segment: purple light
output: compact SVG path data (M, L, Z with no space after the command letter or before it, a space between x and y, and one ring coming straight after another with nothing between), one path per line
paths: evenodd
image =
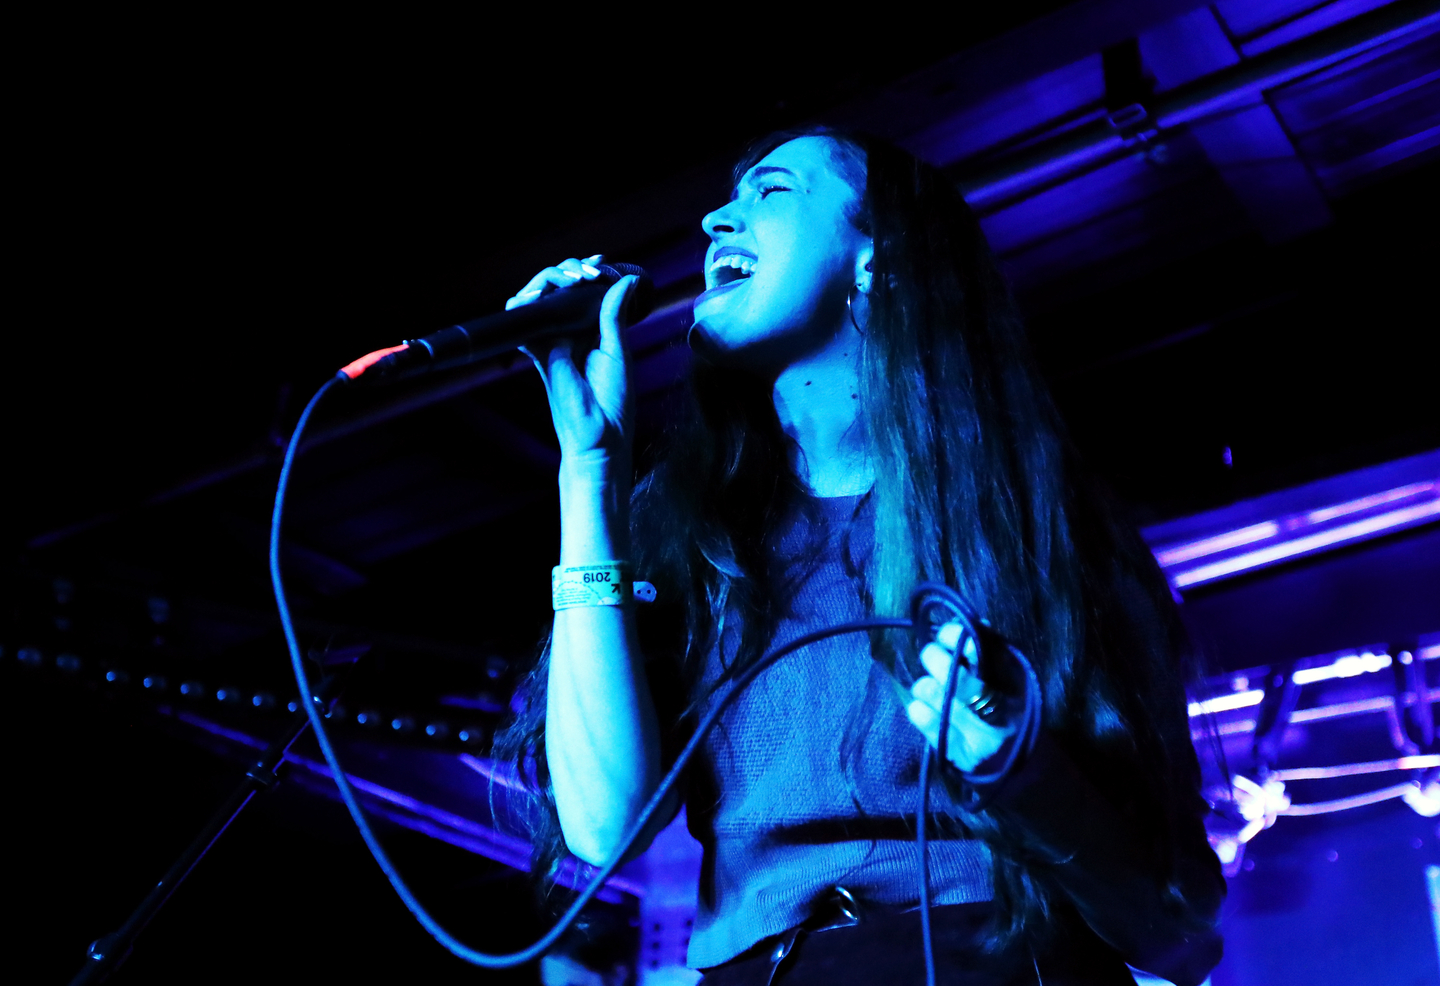
M1216 724L1213 728L1213 735L1223 737L1253 732L1256 725L1255 719L1244 719ZM1192 730L1191 736L1192 742L1197 743L1210 740L1212 733L1211 728Z
M1440 754L1406 756L1388 760L1320 767L1289 768L1271 771L1270 776L1283 781L1325 779L1354 776L1391 771L1425 769L1440 766Z
M1413 526L1440 515L1440 498L1390 512L1221 560L1176 574L1171 581L1178 588L1193 586L1350 542L1367 539L1381 533Z
M1270 538L1280 533L1279 525L1274 522L1265 522L1155 552L1156 561L1164 568Z
M1292 679L1297 686L1337 678L1346 678L1379 671L1390 667L1393 663L1390 655L1366 652L1360 654L1344 655L1329 665L1298 670L1293 673Z
M1300 724L1371 713L1392 711L1394 707L1394 699L1390 696L1378 696L1371 698L1361 699L1294 711L1290 719L1291 724Z
M1209 713L1215 713L1249 707L1260 704L1265 694L1263 689L1253 689L1237 693L1222 695L1202 701L1190 702L1188 706L1189 717L1194 717Z
M1373 683L1362 690L1371 692L1371 697L1357 698L1354 690L1347 691L1347 700L1294 710L1288 721L1295 725L1381 712L1393 720L1400 706L1392 689L1381 682L1377 695L1372 676L1390 669L1398 660L1402 665L1417 660L1440 659L1440 634L1422 634L1414 652L1402 651L1394 658L1380 646L1320 654L1297 662L1290 679L1299 687L1337 679L1363 679ZM1271 671L1262 667L1210 679L1199 694L1208 698L1192 696L1188 704L1189 717L1231 713L1260 705L1266 691L1261 687L1252 687L1252 682L1269 681ZM1227 714L1223 719L1191 730L1194 742L1255 731L1256 720ZM1363 773L1381 769L1407 770L1440 766L1440 754L1425 754L1365 765L1341 767L1341 773L1322 776L1349 776L1343 772ZM1440 688L1428 689L1429 702L1440 702ZM1300 779L1307 768L1292 778L1281 771L1281 779Z
M1373 791L1328 801L1305 804L1292 804L1279 813L1288 816L1298 816L1327 814L1365 806L1401 797L1416 787L1412 781L1399 784Z
M1184 542L1158 545L1152 551L1175 589L1198 585L1317 552L1430 522L1440 517L1440 483L1432 479L1405 484L1307 511L1290 514Z
M1305 522L1312 524L1321 524L1340 517L1364 511L1389 503L1434 491L1437 484L1430 482L1424 482L1407 485L1325 508L1312 511L1304 515Z

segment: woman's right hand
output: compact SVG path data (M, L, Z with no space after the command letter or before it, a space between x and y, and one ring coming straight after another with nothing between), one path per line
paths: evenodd
M566 847L588 863L600 865L608 859L655 790L662 774L659 721L649 692L631 606L581 606L555 611L547 675L545 755ZM574 340L557 340L542 350L528 351L544 381L562 454L558 482L561 531L559 565L568 567L631 559L628 517L631 474L632 415L622 334L625 303L638 278L625 276L606 292L599 313L599 347L583 354ZM598 277L599 255L580 260L570 259L540 272L507 305L507 309L534 302L544 294ZM657 827L674 814L676 802L672 796ZM653 837L654 827L641 836L637 852Z
M628 384L628 369L621 322L627 297L639 279L628 275L612 286L604 297L599 317L599 345L584 355L583 371L576 359L575 340L561 337L540 350L523 349L536 365L544 383L564 463L573 467L628 471L632 439L632 412ZM601 254L579 260L571 258L539 272L526 286L506 303L506 310L532 303L547 293L598 277Z

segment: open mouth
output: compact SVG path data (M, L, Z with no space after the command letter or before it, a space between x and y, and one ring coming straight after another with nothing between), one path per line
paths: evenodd
M707 270L707 287L712 288L733 284L753 276L757 265L756 259L739 253L731 253L716 257Z

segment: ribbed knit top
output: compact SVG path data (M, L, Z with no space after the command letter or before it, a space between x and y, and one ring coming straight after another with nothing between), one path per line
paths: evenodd
M708 739L692 775L687 811L691 831L704 847L697 917L687 955L690 967L709 968L731 959L757 942L806 920L811 903L839 884L866 903L905 907L918 903L918 857L913 839L923 739L906 717L887 674L871 659L869 636L856 632L805 647L763 672L728 711ZM796 507L771 538L772 585L785 606L768 649L816 629L864 617L859 574L873 547L873 515L859 497L812 499ZM982 842L940 838L929 846L933 904L984 902L993 898L990 853ZM740 641L738 620L733 611L707 662L705 685L715 682ZM944 789L933 785L931 811L944 810Z

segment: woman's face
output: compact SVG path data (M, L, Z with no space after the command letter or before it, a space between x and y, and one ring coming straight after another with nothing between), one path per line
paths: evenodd
M846 297L871 257L870 241L848 220L858 195L834 170L828 137L798 138L778 147L746 172L728 204L704 217L701 224L712 241L706 256L706 290L694 302L696 342L708 356L754 369L776 370L824 345L847 324Z

